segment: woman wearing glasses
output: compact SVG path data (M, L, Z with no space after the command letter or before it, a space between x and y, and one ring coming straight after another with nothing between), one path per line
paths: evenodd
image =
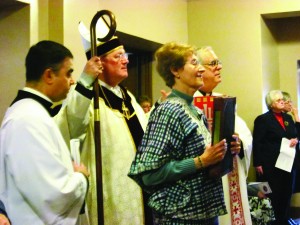
M166 83L172 90L166 100L151 113L146 131L130 169L129 176L135 180L143 189L150 193L148 204L153 210L156 224L164 225L173 224L206 224L213 225L218 224L218 216L226 213L223 196L222 184L221 179L209 179L207 171L208 167L222 160L227 148L225 139L211 147L211 137L206 125L206 119L202 112L193 105L193 95L203 83L202 74L205 70L198 60L196 54L196 49L189 45L180 44L172 42L164 45L156 51L157 70ZM232 151L239 152L240 144L234 141Z
M279 168L276 163L283 145L283 138L287 139L288 145L291 149L287 149L295 156L296 152L295 147L298 143L299 137L296 129L296 125L291 116L283 112L284 104L282 92L279 90L272 90L267 94L265 99L269 111L257 117L254 122L253 139L253 162L259 181L266 181L269 183L272 193L268 195L271 200L275 215L275 221L271 224L282 225L290 224L288 218L292 193L292 186L294 182L295 164L296 160L292 161L292 167L290 171Z

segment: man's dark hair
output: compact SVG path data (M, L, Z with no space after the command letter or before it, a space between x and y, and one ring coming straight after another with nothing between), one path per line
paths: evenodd
M65 58L70 57L68 58L73 58L73 56L69 49L62 45L58 43L52 41L48 41L44 40L46 41L41 41L31 47L27 55L25 64L26 68L26 81L38 81L41 77L45 69L50 68L55 71L59 70L62 62Z

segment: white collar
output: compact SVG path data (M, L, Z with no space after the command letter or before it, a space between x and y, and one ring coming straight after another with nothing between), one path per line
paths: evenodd
M118 86L113 87L111 86L99 79L100 86L101 85L105 87L116 95L121 98L123 98L120 86L116 85Z
M44 99L45 99L50 102L53 103L53 101L48 97L42 93L32 88L28 87L25 87L21 90L29 92L38 96Z

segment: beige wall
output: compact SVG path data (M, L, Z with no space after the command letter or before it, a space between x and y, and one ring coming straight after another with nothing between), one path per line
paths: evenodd
M0 66L1 70L0 77L0 118L1 122L7 108L11 103L16 96L17 90L23 87L25 83L25 71L24 60L27 53L28 47L30 43L30 39L29 30L30 30L29 23L30 10L28 6L24 5L18 5L18 6L4 10L6 12L0 11L0 28L1 32L0 39L0 59L1 57Z
M75 56L75 65L76 77L82 69L85 61L85 56L78 30L77 26L79 21L83 21L85 25L89 28L91 20L98 10L108 9L115 14L117 22L117 30L126 33L159 43L163 43L174 40L174 41L187 42L188 40L187 23L187 2L184 0L155 0L151 1L145 0L112 0L108 1L100 0L65 0L64 7L64 44L71 49ZM163 81L153 68L153 99L160 97L160 89L167 89Z
M297 22L282 23L273 21L266 23L261 16L267 14L269 18L283 17L294 15L299 15L300 7L299 2L294 0L288 0L284 1L276 0L263 1L259 0L244 1L238 0L203 0L201 1L193 0L188 1L188 24L189 42L198 46L209 45L213 47L223 63L223 82L218 86L217 91L238 97L238 112L245 120L250 128L253 129L253 121L257 115L265 111L263 97L271 89L283 89L291 92L293 99L297 99L296 92L297 94L298 83L296 71L296 60L300 58L299 45L299 39L294 38L293 42L290 42L292 36L299 33L295 28ZM278 38L284 36L288 42L284 42L282 39Z
M25 58L30 46L41 40L49 39L63 43L62 35L51 34L52 31L57 30L60 25L53 25L55 18L63 17L55 14L62 11L54 10L55 7L49 8L48 0L21 0L14 2L16 3L8 8L0 10L0 27L1 31L0 40L0 55L2 60L0 64L1 68L0 83L0 119L2 119L7 108L15 97L18 90L25 86Z
M298 101L298 107L300 106L299 103L299 74L297 74L297 60L300 60L300 30L298 29L300 26L300 17L295 18L287 18L283 20L277 22L276 36L280 44L278 50L279 48L279 53L280 85L281 89L287 91L291 94L292 98L297 105Z

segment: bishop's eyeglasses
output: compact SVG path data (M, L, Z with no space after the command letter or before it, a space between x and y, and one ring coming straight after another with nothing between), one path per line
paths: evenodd
M128 60L128 53L122 53L115 55L114 58L118 61Z

